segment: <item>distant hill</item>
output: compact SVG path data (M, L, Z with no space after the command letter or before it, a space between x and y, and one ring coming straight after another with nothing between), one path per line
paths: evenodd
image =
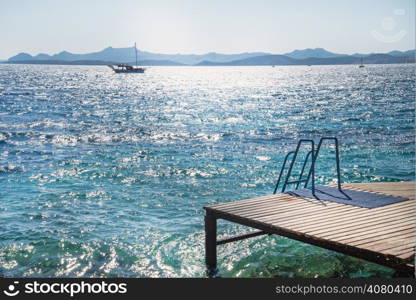
M284 54L284 55L295 59L316 58L331 58L335 57L346 56L345 54L338 54L330 52L322 48L314 48L316 49L306 48L308 49L300 50L295 50L289 53Z
M259 65L257 66L266 65L297 65L298 60L289 57L284 55L262 55L264 56L259 56L245 59L228 62L222 63L217 63L208 61L204 61L196 65L202 66L217 65L222 65L245 66L252 66Z
M17 55L9 58L8 62L13 62L33 60L77 61L93 60L100 61L109 61L121 63L125 63L135 61L135 56L134 47L118 48L107 47L101 51L84 54L75 54L65 51L52 55L40 54L33 56L27 53L20 53ZM224 62L269 54L267 53L259 52L235 54L221 54L213 52L201 55L191 54L160 54L143 51L138 50L139 61L143 60L154 61L170 61L182 64L193 65L205 60L216 62Z
M350 64L361 64L361 57L347 56L341 56L343 57L325 58L326 59L318 58L312 58L301 60L302 64L313 65L327 65ZM363 64L384 64L405 63L409 62L415 63L414 57L413 59L406 57L397 57L386 54L371 54L363 58Z
M23 61L32 60L34 59L30 54L26 53L20 53L15 56L9 58L8 61L10 62Z
M352 56L343 56L327 58L316 58L316 57L301 59L295 59L282 55L267 55L224 63L217 63L205 61L197 65L214 66L250 66L273 65L329 65L352 64L358 64L362 61L360 57ZM415 60L414 56L394 56L386 54L372 54L364 58L363 63L366 64L380 64L403 63L414 63Z
M73 61L59 60L36 60L30 59L32 60L22 60L10 62L7 63L22 64L39 64L60 65L117 65L119 62L114 62L95 60L77 60ZM167 60L143 60L137 65L146 66L183 66L184 64L179 63ZM126 62L133 65L136 63Z
M394 56L407 57L411 56L415 56L416 54L416 50L400 51L399 51L395 50L397 51L392 51L386 54L388 54Z
M408 57L415 56L416 52L416 50L401 51L396 50L386 53L387 54L393 56L404 57ZM351 56L360 57L367 57L376 53L365 54L356 53L351 55Z
M237 54L224 54L212 52L200 55L194 54L161 54L142 51L138 50L139 65L166 66L171 66L194 65L202 66L219 65L239 65L243 66L258 65L305 65L350 64L359 63L360 58L364 58L364 63L402 63L415 61L415 50L401 51L392 51L386 54L361 54L357 53L350 55L333 53L321 48L308 48L301 50L297 50L281 55L259 52L249 52ZM100 65L124 63L130 63L135 61L134 47L120 48L107 47L101 51L83 54L76 54L65 51L52 55L41 53L34 56L27 53L20 53L8 59L7 63L65 64L78 65Z

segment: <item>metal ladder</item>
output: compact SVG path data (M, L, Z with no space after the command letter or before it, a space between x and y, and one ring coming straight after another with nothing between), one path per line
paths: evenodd
M311 139L301 139L298 143L295 151L291 151L286 155L282 166L279 175L273 194L274 193L275 195L279 188L280 183L285 169L290 156L292 156L292 159L280 192L284 193L288 185L292 184L296 184L295 189L298 189L300 184L304 183L303 188L307 188L308 184L311 179L312 182L311 187L313 196L316 197L315 192L315 168L318 156L321 148L325 140L334 141L335 147L335 153L337 177L337 184L338 190L342 192L341 183L340 167L339 150L339 145L337 137L322 137L319 141L318 145L315 151L315 142ZM294 166L300 150L303 144L310 144L310 149L307 153L304 159L301 171L297 179L298 180L290 180ZM303 178L306 166L311 157L311 163L306 178Z

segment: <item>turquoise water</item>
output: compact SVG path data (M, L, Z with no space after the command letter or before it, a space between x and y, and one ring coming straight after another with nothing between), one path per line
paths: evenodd
M342 180L349 182L413 180L415 159L415 65L369 65L360 70L357 66L266 67L152 67L145 74L115 75L106 67L16 65L0 65L0 276L11 276L196 277L205 275L204 258L203 205L271 194L284 154L293 148L298 138L316 138L322 135L339 136L341 143ZM392 276L390 269L284 238L265 236L218 247L220 275L226 277L345 277ZM246 228L220 221L219 232L224 235L246 232ZM320 183L331 182L331 163L323 159L318 178Z

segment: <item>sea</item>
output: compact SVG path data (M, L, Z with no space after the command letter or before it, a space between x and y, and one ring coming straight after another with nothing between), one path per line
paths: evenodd
M272 194L285 154L294 149L300 138L318 139L323 136L337 137L340 141L341 177L343 182L409 181L415 179L415 64L391 65L366 65L364 69L354 65L320 66L232 67L149 67L144 74L115 74L105 66L18 65L2 64L0 68L0 277L206 277L204 258L204 206ZM391 277L394 273L391 269L279 236L264 236L218 246L219 277ZM318 158L316 179L319 184L335 183L334 146L328 145ZM219 220L218 231L220 237L248 232L247 228Z

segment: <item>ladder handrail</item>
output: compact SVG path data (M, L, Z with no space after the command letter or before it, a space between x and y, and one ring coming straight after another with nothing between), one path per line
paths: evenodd
M287 160L290 155L295 153L295 151L290 151L285 157L282 167L280 171L278 179L274 190L273 194L276 194L276 192L280 183L281 178L286 165Z
M308 152L304 161L301 171L299 175L298 182L296 186L296 189L298 189L299 185L302 181L302 177L307 163L310 155L311 155L311 154L313 150L312 150ZM305 182L306 184L306 181Z
M336 159L337 179L337 186L339 191L342 191L341 184L340 166L339 149L339 143L337 138L335 137L322 137L319 142L317 148L316 152L313 159L312 163L315 168L316 161L318 157L319 153L320 150L324 140L333 140L335 143ZM308 184L311 176L311 169L308 174L308 176L305 183L305 188ZM313 174L312 179L314 182L314 176Z
M289 178L291 175L292 170L298 153L301 145L303 142L307 142L311 143L312 153L312 161L316 161L314 159L314 153L315 145L313 140L311 139L300 139L297 146L291 163L289 169L286 179L282 188L282 192L285 192L286 187L289 180ZM314 164L312 164L311 169L311 170L313 174L312 178L312 182L313 194L315 190L314 187Z
M300 183L305 182L304 187L306 189L312 176L312 193L316 198L315 191L315 168L319 153L324 141L328 140L330 141L334 141L335 146L337 179L338 190L343 193L341 185L340 165L339 148L339 143L337 137L321 137L315 151L315 144L314 140L310 139L300 139L295 150L296 151L291 151L286 155L281 169L279 175L273 194L276 194L290 155L293 155L290 165L285 178L281 192L284 193L288 184L296 184L295 190L299 188ZM289 181L299 151L303 143L310 143L311 149L307 154L304 160L301 171L299 175L297 180ZM311 164L309 169L308 174L306 179L302 179L304 172L310 156L312 157Z
M305 160L307 160L310 154L311 156L312 154L312 161L314 161L315 145L314 141L310 139L302 139L300 140L299 140L295 151L293 151L289 152L286 156L279 175L279 179L278 179L274 192L275 194L280 184L280 181L288 159L289 155L293 154L293 157L282 188L283 193L286 189L287 185L290 184L297 183L297 186L302 181L300 177L297 181L289 181L293 167L297 157L300 148L303 142L304 143L310 143L311 145L311 151L309 151ZM315 189L314 166L312 163L310 171L311 170L313 175L312 180L312 187L313 193L315 196ZM303 168L304 169L306 162L304 162L303 166L302 170ZM303 173L303 169L302 171L302 175Z

